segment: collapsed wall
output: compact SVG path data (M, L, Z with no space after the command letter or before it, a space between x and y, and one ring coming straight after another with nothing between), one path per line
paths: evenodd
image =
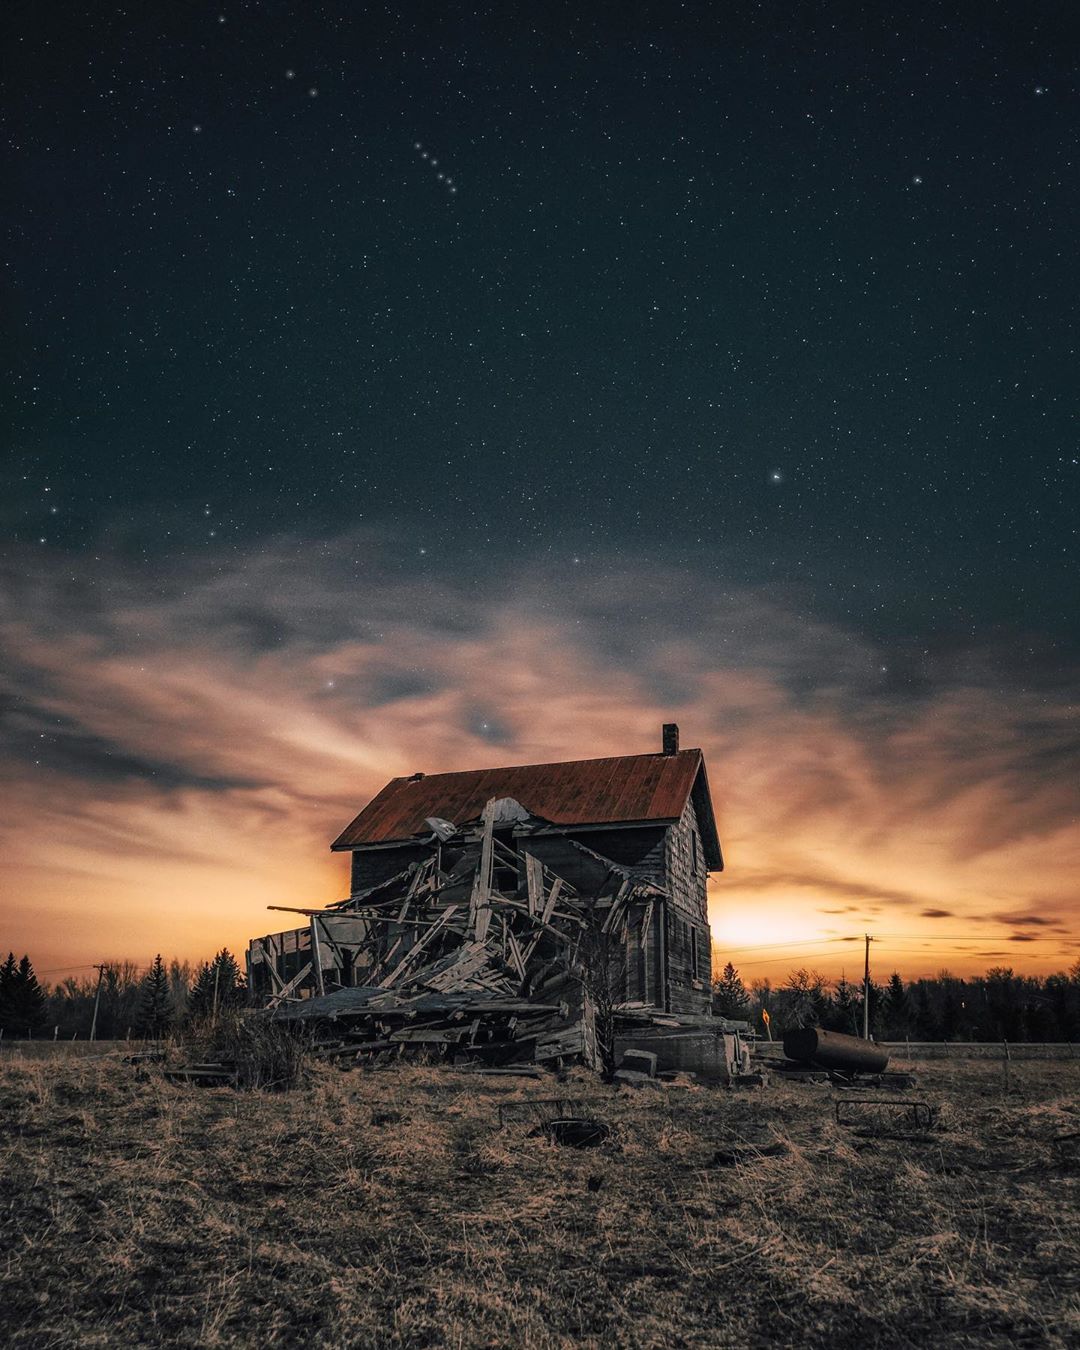
M418 1051L454 1062L551 1063L577 1058L597 1068L613 1057L617 1019L673 1021L639 999L628 1005L630 953L640 948L668 894L655 880L564 837L560 851L576 885L555 869L560 852L552 849L553 827L509 798L489 800L480 818L463 825L431 818L431 836L420 857L398 874L323 911L306 911L307 927L254 940L248 951L249 983L255 997L282 1019L311 1027L325 1048L369 1059ZM545 861L530 844L532 835L543 838Z

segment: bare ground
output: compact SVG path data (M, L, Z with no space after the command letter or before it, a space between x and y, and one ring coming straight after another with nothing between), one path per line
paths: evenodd
M751 1093L682 1086L613 1090L582 1074L563 1084L480 1079L433 1069L399 1068L346 1074L319 1066L307 1087L284 1095L179 1087L118 1060L6 1056L0 1064L0 1341L11 1347L132 1346L899 1346L1061 1346L1080 1343L1079 1063L1014 1063L1007 1088L1001 1064L920 1064L918 1095L940 1108L934 1129L890 1138L835 1125L830 1087L776 1083ZM573 1151L497 1121L500 1101L569 1091L597 1099L595 1111L618 1129L600 1149ZM731 1159L731 1145L748 1142L784 1148Z

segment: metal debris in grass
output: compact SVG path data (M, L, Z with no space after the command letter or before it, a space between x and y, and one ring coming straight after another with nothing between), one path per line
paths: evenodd
M567 1117L550 1120L542 1130L554 1144L577 1149L597 1147L607 1141L612 1136L612 1129L608 1124L594 1118L582 1117Z

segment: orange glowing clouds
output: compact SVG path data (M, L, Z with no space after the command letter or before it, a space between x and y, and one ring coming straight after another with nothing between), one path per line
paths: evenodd
M34 584L11 577L0 613L8 733L0 764L5 790L0 948L29 951L42 970L109 957L198 956L289 924L266 904L320 905L347 893L347 860L327 854L329 840L392 774L658 750L661 722L678 720L686 743L705 749L728 870L709 887L715 937L750 979L808 964L833 975L862 961L852 936L880 933L875 959L908 974L1013 963L1021 971L1060 969L1076 959L1077 765L1064 750L1072 709L1052 692L1002 691L993 681L945 667L931 685L895 696L880 687L878 655L843 630L806 619L773 596L711 589L688 574L611 570L593 577L529 574L471 589L393 575L373 542L358 536L300 548L286 541L226 570L141 581L114 565L74 580L59 559L37 558Z

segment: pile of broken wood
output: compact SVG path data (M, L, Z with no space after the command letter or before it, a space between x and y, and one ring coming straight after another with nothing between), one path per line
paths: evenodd
M577 876L589 876L586 895L529 852L528 813L510 798L489 801L479 821L463 827L434 819L431 853L390 879L319 914L347 914L361 939L352 943L348 961L352 984L297 1001L278 993L274 1017L309 1029L318 1053L356 1057L363 1062L418 1053L455 1063L492 1066L557 1064L575 1058L597 1067L596 1008L614 978L630 924L648 925L662 889L572 840Z

